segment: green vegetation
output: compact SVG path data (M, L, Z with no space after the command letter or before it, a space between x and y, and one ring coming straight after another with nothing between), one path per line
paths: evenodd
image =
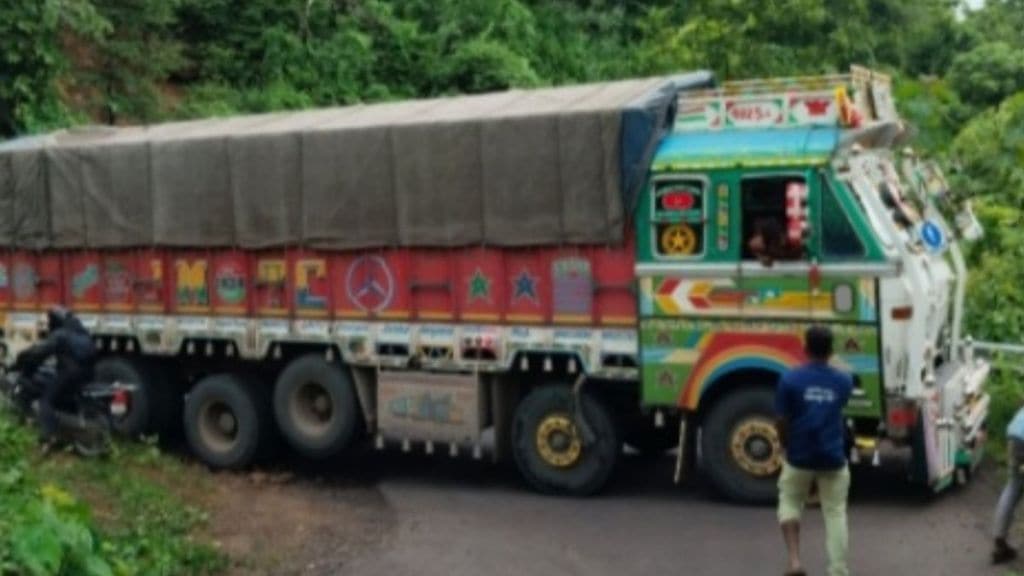
M37 452L31 430L14 423L8 412L0 412L0 529L0 575L37 576L105 576L195 574L213 574L225 566L225 559L212 549L191 539L191 535L203 525L204 517L198 510L186 505L173 496L160 479L180 477L181 465L160 455L156 447L148 445L125 447L112 457L104 460L86 460L58 455L44 460L32 457Z

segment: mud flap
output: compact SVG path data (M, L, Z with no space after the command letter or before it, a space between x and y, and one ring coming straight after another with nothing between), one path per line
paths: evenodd
M592 446L597 439L592 427L586 421L580 400L580 396L584 385L586 381L586 374L581 372L574 384L570 398L570 411L577 426L579 427L584 446Z
M678 445L678 449L673 481L678 486L686 476L689 455L687 452L687 418L685 414L680 414L680 421L679 436Z

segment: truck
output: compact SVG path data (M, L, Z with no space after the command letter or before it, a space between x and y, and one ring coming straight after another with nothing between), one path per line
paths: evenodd
M130 436L182 430L195 457L214 468L247 468L280 438L304 457L327 460L358 444L512 462L530 487L549 494L588 495L604 488L627 446L650 455L674 451L676 480L701 470L723 495L740 502L771 502L784 451L773 424L773 390L782 372L804 361L802 334L811 324L827 324L836 336L835 365L854 374L856 388L846 411L853 464L901 463L909 480L936 491L969 478L982 456L989 399L983 388L989 369L961 332L966 271L959 243L982 233L968 206L957 204L939 167L906 147L912 130L896 113L888 76L855 66L849 74L720 83L708 71L585 85L115 128L78 128L0 143L0 307L3 311L3 355L10 356L42 336L41 313L56 303L75 311L92 332L99 350L96 379L130 383L136 389L114 427ZM770 228L787 249L767 258L750 240Z

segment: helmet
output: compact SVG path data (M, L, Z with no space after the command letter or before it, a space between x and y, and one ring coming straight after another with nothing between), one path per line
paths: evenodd
M62 327L67 319L70 315L70 313L66 308L59 306L53 306L47 310L47 319L48 331L52 332Z

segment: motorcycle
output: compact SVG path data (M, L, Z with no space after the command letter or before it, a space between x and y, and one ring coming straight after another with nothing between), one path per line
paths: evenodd
M90 458L102 456L110 452L112 433L111 418L122 416L127 412L131 394L137 389L134 385L116 382L102 383L93 382L83 386L73 394L67 394L58 399L54 407L58 425L58 439L69 444L79 456ZM39 400L48 381L56 378L56 372L52 366L43 365L30 377L11 367L0 365L0 394L20 417L38 421L39 413Z

